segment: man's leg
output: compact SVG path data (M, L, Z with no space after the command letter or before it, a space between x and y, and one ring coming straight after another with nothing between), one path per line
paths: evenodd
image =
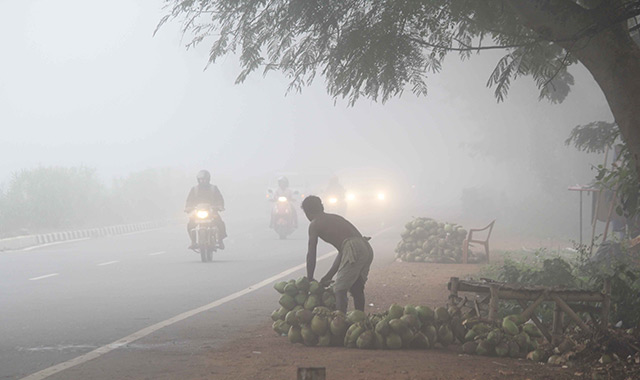
M191 241L191 245L187 248L190 249L194 249L197 247L196 240L195 222L194 221L190 219L187 225L187 230Z
M226 226L224 222L218 214L218 217L216 218L216 222L218 230L218 245L220 249L224 249L225 247L223 241L223 239L227 237L226 228Z
M348 301L347 290L334 290L334 292L336 300L336 309L346 314L347 309L348 305Z
M362 277L358 277L357 281L353 284L349 291L354 299L354 308L357 310L364 311L365 302L364 287L365 284ZM336 304L337 302L337 296L336 298Z

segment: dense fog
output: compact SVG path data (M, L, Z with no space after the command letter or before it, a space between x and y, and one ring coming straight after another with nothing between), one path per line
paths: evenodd
M501 53L484 53L463 62L451 55L440 74L430 76L428 97L416 97L409 91L383 104L362 99L351 108L345 100L328 97L321 77L300 93L287 93L288 79L277 73L250 76L242 85L233 84L240 70L236 58L230 57L207 68L207 44L187 51L178 25L167 24L153 37L154 29L164 13L161 1L117 0L107 2L26 0L0 3L0 34L4 53L0 65L0 185L3 211L1 235L94 224L181 216L184 200L198 170L208 168L228 201L227 216L263 215L264 193L283 173L306 192L319 192L335 174L347 189L385 186L389 212L409 216L432 216L465 224L480 225L497 218L496 234L578 239L579 197L567 187L591 182L595 174L591 167L602 162L602 155L586 155L563 143L574 126L598 120L613 120L605 100L589 73L577 64L570 69L577 79L567 100L560 105L538 100L538 90L528 77L515 82L505 102L498 103L486 82ZM47 194L61 194L41 201L98 210L86 213L88 218L67 217L40 224L19 222L16 202L34 203L20 195L32 186L42 186ZM48 168L85 177L64 182L37 172Z

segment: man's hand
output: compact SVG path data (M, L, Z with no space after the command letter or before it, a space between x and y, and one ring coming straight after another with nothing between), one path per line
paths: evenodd
M330 285L332 282L332 275L330 278L329 275L325 275L320 281L321 284L326 287Z

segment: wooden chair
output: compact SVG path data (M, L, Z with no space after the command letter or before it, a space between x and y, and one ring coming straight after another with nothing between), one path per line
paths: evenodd
M463 242L463 263L467 265L468 259L468 255L469 245L472 243L476 243L480 244L484 246L488 264L489 260L489 241L495 221L494 219L490 224L483 228L479 229L470 229L467 237ZM473 232L480 232L488 230L488 232L485 240L473 239Z

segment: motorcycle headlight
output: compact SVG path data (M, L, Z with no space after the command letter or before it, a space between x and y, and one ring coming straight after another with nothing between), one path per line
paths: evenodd
M196 216L201 219L204 219L208 217L209 216L209 212L206 210L199 210L196 212Z
M329 198L329 203L335 204L336 202L337 204L337 198L333 197Z
M348 201L352 201L355 200L356 196L354 195L356 194L351 193L347 194L347 197L346 197Z
M285 202L287 201L287 197L283 196L280 196L278 199L279 202Z
M378 200L382 201L385 200L385 194L381 192L377 195Z

